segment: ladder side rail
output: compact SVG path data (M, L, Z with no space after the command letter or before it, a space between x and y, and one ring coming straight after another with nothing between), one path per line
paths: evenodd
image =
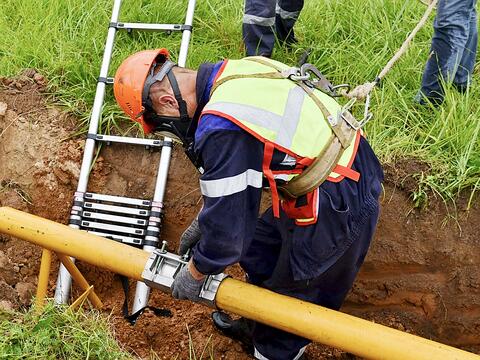
M94 154L95 144L95 140L91 138L87 138L86 140L77 189L75 196L75 201L83 202L82 198L87 189L90 169ZM62 263L59 269L54 298L54 302L58 304L64 304L68 302L72 279L68 271ZM96 92L89 125L89 134L97 134L104 99L106 83L98 80ZM109 26L100 72L100 77L107 78L112 54L116 31L115 27ZM117 22L118 20L122 0L115 0L112 11L111 19L111 23ZM73 224L69 224L73 228L79 228L79 225Z
M164 146L161 151L159 166L156 182L154 197L152 205L152 213L157 212L158 216L162 211L163 203L171 156L171 146ZM147 305L151 288L143 282L138 281L136 285L135 295L132 307L132 313L135 313ZM153 252L157 247L149 245L144 245L142 249L149 252ZM157 224L161 227L161 218L159 215L157 219L158 220ZM157 228L158 236L160 235L160 228ZM165 138L164 141L169 141L169 138ZM157 236L156 241L160 240ZM147 226L147 231L149 230Z
M191 35L192 30L183 30L182 37L178 62L178 66L185 67ZM192 29L196 0L189 0L186 14L185 25L189 26L189 29Z
M87 138L80 173L79 182L77 186L77 192L85 192L87 188L90 169L93 158L95 145L95 140L93 139ZM91 134L97 134L103 105L106 85L106 82L99 81L97 84L96 93L92 110L88 133ZM108 31L99 78L107 78L117 29L110 25ZM111 23L116 23L118 20L122 0L115 0L112 12Z
M164 195L165 191L171 154L171 147L163 146L161 154L160 163L158 171L154 196L153 201L154 204L163 204ZM195 9L196 0L189 0L186 13L185 24L183 24L189 27L183 31L178 61L178 66L185 67L190 41ZM147 305L150 292L150 287L142 282L137 282L134 300L132 307L132 313L135 313L139 310ZM155 250L155 246L145 245L142 249L151 253ZM165 137L163 142L171 142L172 138Z

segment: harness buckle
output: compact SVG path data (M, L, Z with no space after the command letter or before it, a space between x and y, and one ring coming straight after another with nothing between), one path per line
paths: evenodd
M309 79L311 77L307 74L308 75L302 75L300 69L296 67L290 67L290 68L283 70L281 73L283 77L290 79L294 81L305 81Z
M352 98L341 108L337 115L337 123L341 121L343 119L352 128L356 131L361 127L359 123L353 116L349 117L345 115L353 106L356 102L357 98Z

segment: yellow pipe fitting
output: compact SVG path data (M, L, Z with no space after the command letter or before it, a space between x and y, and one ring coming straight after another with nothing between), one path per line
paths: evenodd
M43 248L39 275L35 302L35 306L38 311L42 310L43 308L48 286L49 277L51 265L52 254L50 250L44 249Z
M70 258L71 257L58 253L57 252L57 256L68 271L74 280L80 287L85 293L89 290L90 286L84 277ZM88 298L97 309L101 309L103 306L103 304L94 291L88 291Z
M94 286L92 285L90 286L89 286L87 290L82 293L69 307L69 310L73 310L72 311L83 305L84 302L88 296L92 293Z
M288 332L370 359L387 360L480 360L480 356L429 340L313 304L289 297L227 277L219 286L215 299L217 307ZM126 276L136 280L142 280L142 273L150 253L132 247L76 230L63 225L9 208L3 207L0 210L0 232L15 236L56 252L67 254L81 260Z

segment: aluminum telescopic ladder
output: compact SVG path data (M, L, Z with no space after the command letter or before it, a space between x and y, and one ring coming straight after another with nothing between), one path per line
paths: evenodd
M166 137L162 139L147 139L97 134L103 105L106 86L113 84L114 79L108 76L108 72L116 34L118 30L141 30L174 32L181 31L182 35L178 61L179 66L185 66L191 34L196 0L189 0L184 24L162 24L124 23L118 21L121 4L121 0L114 0L113 8L94 100L79 178L69 221L69 226L76 229L81 229L120 242L143 247L143 250L151 252L158 247L161 225L161 217L163 210L163 202L171 154L172 139ZM119 143L144 146L152 148L161 148L160 159L153 200L138 199L86 192L96 146L101 143ZM58 303L64 303L68 301L72 280L67 269L62 264L59 270L54 300ZM135 313L147 305L150 288L142 282L137 282L135 297L131 313Z

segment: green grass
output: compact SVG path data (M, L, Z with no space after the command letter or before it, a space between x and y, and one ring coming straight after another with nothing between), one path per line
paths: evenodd
M106 318L98 313L91 311L87 313L80 311L73 312L63 307L53 306L50 302L41 314L36 314L34 309L24 313L0 311L0 359L6 359L13 360L17 359L74 360L99 359L106 360L135 359L120 347L113 337Z
M445 104L437 109L416 107L412 100L419 86L424 64L428 55L432 28L429 23L418 35L408 52L387 76L371 100L374 118L367 126L368 137L383 162L394 162L399 158L413 158L427 163L431 170L414 174L419 184L415 199L422 202L431 191L445 199L455 199L462 190L475 191L480 185L480 116L478 70L475 76L476 82L467 96L458 95L454 90L448 91ZM79 116L82 121L80 128L85 129L93 99L113 0L23 0L1 0L0 6L0 75L12 75L27 67L35 67L47 75L50 81L50 88L57 101ZM372 80L395 52L425 11L425 6L417 0L395 1L371 0L308 0L296 28L299 45L292 52L277 47L274 57L281 61L294 64L305 48L313 48L310 60L335 83L347 82L355 86ZM237 58L242 56L241 24L243 5L242 0L198 0L188 65L193 68L206 61L216 61L225 57ZM149 1L145 0L124 0L121 21L182 23L187 1L169 0ZM125 57L136 50L159 47L168 47L176 58L180 34L125 33L119 32L111 68L111 75ZM103 128L118 127L123 120L108 91L103 122Z

